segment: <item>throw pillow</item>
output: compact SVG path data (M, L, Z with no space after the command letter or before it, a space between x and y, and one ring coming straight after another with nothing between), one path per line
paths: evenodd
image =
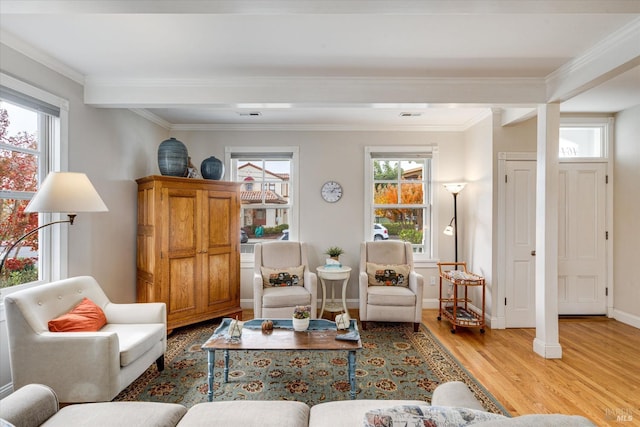
M263 286L266 287L302 286L304 285L303 275L304 271L304 266L302 265L297 267L289 267L277 268L261 267L261 271L263 280Z
M49 331L54 332L87 332L100 330L108 322L102 309L86 297L81 302L70 311L48 322Z
M371 263L367 262L366 267L368 278L368 282L370 286L401 286L408 287L409 274L411 270L411 266L404 264L387 264L389 265Z
M410 405L403 405L388 408L371 410L365 413L364 420L364 427L377 427L396 426L419 427L433 427L442 426L451 427L466 426L480 422L506 419L503 415L495 414L483 411L466 408Z

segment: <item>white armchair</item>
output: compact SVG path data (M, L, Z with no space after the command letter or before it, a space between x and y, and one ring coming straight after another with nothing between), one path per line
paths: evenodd
M399 322L411 322L414 326L414 331L418 332L422 314L423 284L423 276L415 272L413 262L413 250L411 244L407 242L386 240L388 241L361 242L359 281L359 314L362 327L366 331L368 321ZM367 263L378 265L393 266L407 266L408 278L401 274L391 273L389 269L381 271L380 279L381 284L387 281L395 286L371 285L371 276L367 272ZM382 277L389 271L387 278Z
M306 244L302 242L281 241L259 243L254 246L254 280L253 284L254 292L254 318L291 318L295 307L299 305L311 305L311 318L317 318L317 275L309 269ZM303 286L265 286L262 267L275 271L300 267L303 266Z
M4 298L7 320L12 380L14 390L31 383L40 383L48 385L54 390L62 403L110 401L155 362L159 370L163 370L166 347L166 308L164 303L122 304L111 303L95 279L87 275L58 281L11 293ZM103 310L108 323L97 332L50 332L48 326L49 321L69 311L87 297Z

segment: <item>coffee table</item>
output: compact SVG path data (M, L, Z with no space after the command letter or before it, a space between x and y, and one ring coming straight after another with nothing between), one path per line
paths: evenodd
M335 323L324 319L312 319L308 330L300 332L293 330L291 319L271 319L275 325L272 333L263 333L261 327L263 319L254 319L244 323L241 337L237 339L229 337L229 326L232 319L225 318L213 334L200 348L208 352L208 401L213 401L213 394L215 359L215 350L223 350L224 360L224 382L228 383L229 363L229 352L233 350L255 350L278 351L288 350L335 351L344 350L348 352L348 374L350 385L350 398L355 400L356 392L355 372L356 360L356 351L362 348L356 320L352 319L348 330L337 331Z

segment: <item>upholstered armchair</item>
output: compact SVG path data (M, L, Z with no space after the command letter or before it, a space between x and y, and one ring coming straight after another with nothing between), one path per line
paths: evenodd
M317 275L309 269L306 244L302 242L284 241L257 243L253 248L255 257L253 286L254 290L254 318L292 318L295 306L302 305L311 305L311 318L317 318Z
M53 389L62 403L110 401L156 361L159 370L164 369L164 354L166 350L166 307L164 303L115 304L110 301L94 278L87 276L81 276L49 283L12 293L4 297L9 345L12 380L14 390L31 383L39 383L47 385ZM83 302L85 297L104 312L100 323L107 322L97 332L50 332L50 321L66 314ZM73 316L68 322L75 322L77 316Z
M414 331L418 332L422 314L423 277L414 271L412 245L407 242L388 240L361 243L361 253L359 276L359 314L362 327L366 331L368 321L399 322L411 322L414 326Z

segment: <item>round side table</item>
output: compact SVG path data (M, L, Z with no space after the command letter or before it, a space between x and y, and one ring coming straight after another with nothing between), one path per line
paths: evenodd
M322 303L320 315L317 317L322 318L325 309L329 312L339 312L343 310L348 313L346 302L346 290L351 271L351 267L341 266L343 267L328 267L322 266L317 268L317 273L322 285ZM342 306L334 300L334 290L335 286L332 286L331 291L331 302L327 303L326 294L326 285L325 281L330 281L334 282L338 281L342 281Z

